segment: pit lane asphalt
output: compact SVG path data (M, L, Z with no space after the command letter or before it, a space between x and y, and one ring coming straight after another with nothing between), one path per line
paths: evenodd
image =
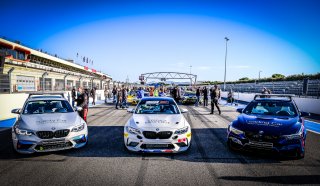
M160 154L136 154L125 151L123 144L123 126L132 115L124 110L115 110L112 106L100 105L89 110L88 124L89 128L89 143L85 148L49 153L40 153L32 155L21 155L13 153L11 146L11 135L9 130L0 132L0 185L124 185L222 185L291 184L320 184L320 135L308 132L305 158L300 160L285 159L269 155L241 153L230 152L226 145L226 126L238 115L233 108L222 106L222 115L209 115L209 109L204 107L182 106L190 111L184 115L192 127L192 142L191 149L187 153L166 155Z

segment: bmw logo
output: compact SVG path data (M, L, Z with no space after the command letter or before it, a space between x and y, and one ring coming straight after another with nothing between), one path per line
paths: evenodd
M54 130L57 128L53 127L50 129Z
M264 133L264 131L259 131L259 135L263 135Z
M156 128L156 131L159 131L159 128Z

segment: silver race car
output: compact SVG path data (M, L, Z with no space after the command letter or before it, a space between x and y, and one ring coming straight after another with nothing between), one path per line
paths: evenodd
M31 95L26 101L22 109L13 109L12 112L20 115L12 128L12 132L13 146L16 151L20 153L28 154L36 152L43 152L63 150L73 148L79 148L84 146L87 144L88 134L87 124L79 115L76 110L73 109L69 103L63 96L51 95Z
M133 113L133 116L129 119L124 128L124 143L127 149L131 151L139 152L162 153L174 153L186 151L190 147L191 137L191 129L189 124L181 113L187 111L185 108L180 110L176 103L172 98L164 97L148 97L146 98L142 98L135 109L128 109L128 111Z

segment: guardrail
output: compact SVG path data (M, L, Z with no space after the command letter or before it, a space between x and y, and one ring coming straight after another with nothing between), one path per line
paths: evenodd
M301 111L309 112L315 114L320 115L320 99L310 98L297 97L293 97L293 101L294 100ZM247 103L251 102L254 98L256 94L254 93L245 93L235 92L233 93L235 101L236 100L240 100L242 102L247 102ZM228 92L221 92L221 97L222 97L226 99L228 94Z

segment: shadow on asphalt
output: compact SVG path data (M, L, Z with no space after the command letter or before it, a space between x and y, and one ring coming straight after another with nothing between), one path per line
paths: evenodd
M177 160L193 162L224 163L238 163L247 164L270 163L280 163L286 159L270 154L243 153L230 151L227 147L226 143L224 139L226 135L226 128L196 129L192 129L192 135L193 137L191 147L187 152L176 154L153 154L133 153L126 150L124 146L123 137L123 126L88 126L89 132L89 144L83 148L77 149L72 149L64 151L45 153L37 153L30 155L23 155L15 153L12 148L11 132L10 130L2 131L0 135L0 159L16 160L23 159L33 159L35 160L40 157L50 155L56 155L70 157L112 157L116 158L121 157L130 157L157 158L172 160Z

